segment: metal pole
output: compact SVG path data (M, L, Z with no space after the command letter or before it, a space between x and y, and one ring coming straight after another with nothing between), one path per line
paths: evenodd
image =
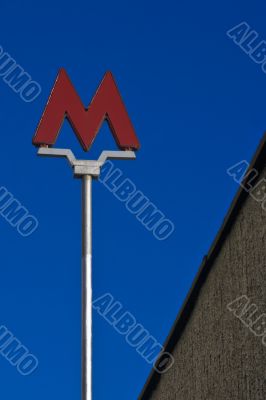
M84 175L82 178L82 400L92 400L92 175Z
M130 150L116 151L103 151L97 160L77 160L70 149L65 149L51 148L47 145L46 147L41 146L38 150L38 155L43 156L58 157L62 157L66 158L73 169L74 177L82 179L82 400L92 400L92 178L99 177L101 169L107 159L136 159L135 152Z

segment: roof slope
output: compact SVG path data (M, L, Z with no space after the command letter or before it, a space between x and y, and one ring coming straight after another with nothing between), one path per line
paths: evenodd
M178 315L176 320L164 345L164 350L171 353L182 335L189 319L194 309L201 290L212 268L214 260L215 260L223 245L245 201L249 195L247 191L240 187L232 203L221 227L208 253L204 258L190 290ZM265 166L266 154L266 133L265 133L261 142L250 165L249 170L256 169L260 174ZM153 368L140 395L138 400L148 400L156 387L160 379L161 376ZM247 177L243 182L243 184L247 183L248 179ZM253 185L257 182L254 178Z

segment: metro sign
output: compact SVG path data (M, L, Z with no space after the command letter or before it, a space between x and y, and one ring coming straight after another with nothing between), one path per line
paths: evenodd
M67 74L64 69L60 69L46 106L33 139L33 144L38 147L45 146L53 146L57 139L61 127L65 118L69 121L84 151L88 151L93 143L104 121L107 121L110 129L118 146L122 150L135 150L139 149L140 145L113 76L110 71L106 73L95 94L90 104L86 109L83 104Z
M136 158L135 151L140 145L111 72L106 73L93 98L88 108L84 107L65 70L60 70L33 139L33 144L38 147L38 156L63 157L67 159L73 171L74 177L82 179L82 400L92 400L92 217L92 181L99 178L101 170L107 159L118 159L131 160ZM106 120L120 150L110 151L104 149L97 160L78 160L70 149L51 148L55 143L65 118L69 121L84 150L88 151L96 137L102 124Z

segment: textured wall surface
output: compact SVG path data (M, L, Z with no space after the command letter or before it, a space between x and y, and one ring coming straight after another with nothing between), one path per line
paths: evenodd
M158 385L150 398L154 400L266 400L266 342L263 346L261 337L255 336L233 313L228 311L227 304L242 295L248 296L258 307L257 317L266 312L266 213L259 204L249 196L239 213L235 222L220 252L215 260L207 279L201 290L196 306L191 315L184 332L174 349L173 354L176 363L166 374L162 375ZM266 176L265 169L262 176Z

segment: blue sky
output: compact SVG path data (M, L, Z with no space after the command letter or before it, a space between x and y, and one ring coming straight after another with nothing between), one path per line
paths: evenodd
M112 70L141 143L136 162L116 161L116 165L175 225L174 234L165 241L158 241L99 181L93 184L93 299L108 292L160 342L164 342L201 262L220 226L237 188L236 183L225 173L228 167L243 159L250 160L266 128L265 99L266 74L226 34L227 30L245 20L257 32L262 40L266 40L265 17L266 5L261 0L250 3L225 1L217 3L209 1L187 3L174 1L154 2L89 2L49 1L43 2L2 0L1 7L0 45L43 89L35 101L26 104L0 77L1 177L0 186L5 186L39 221L39 228L30 237L22 237L4 218L0 218L1 246L0 325L5 325L39 360L39 368L31 376L22 376L4 358L0 357L1 384L0 397L7 399L68 399L80 398L80 258L81 246L80 181L72 179L71 171L64 161L38 158L31 140L59 68L66 69L84 103L88 104L106 70ZM93 400L134 400L141 391L151 367L107 322L94 312ZM85 156L70 128L65 122L57 144L61 147L71 147L77 156ZM115 148L111 134L104 125L88 157L95 159L102 149Z

